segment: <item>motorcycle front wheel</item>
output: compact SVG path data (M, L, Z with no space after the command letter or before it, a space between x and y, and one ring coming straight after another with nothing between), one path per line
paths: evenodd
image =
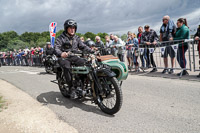
M64 81L64 79L59 76L58 77L58 85L61 93L64 97L69 98L70 98L70 91L68 86Z
M121 88L117 79L115 78L117 77L108 78L110 77L99 77L100 82L103 90L101 91L103 92L99 94L97 101L98 105L102 111L108 114L112 115L118 112L120 109L121 108L123 99L122 92Z

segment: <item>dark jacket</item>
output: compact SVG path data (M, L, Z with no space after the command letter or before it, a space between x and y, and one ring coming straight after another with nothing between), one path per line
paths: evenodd
M200 28L198 28L196 34L195 32L194 38L198 36L200 39ZM200 51L200 41L199 39L197 50Z
M198 36L200 39L200 28L198 28L196 34L195 32L194 38Z
M141 37L141 44L143 44L147 42L153 43L154 41L158 41L158 36L156 32L152 29L151 28L149 32L144 31L146 32L143 32L142 36Z
M45 53L46 57L48 55L53 55L54 53L54 49L52 48L46 48Z
M64 32L56 39L55 46L55 54L59 57L61 56L62 52L67 52L69 51L80 50L78 49L91 53L94 52L80 40L79 36L75 35L72 37L71 37Z
M95 48L96 47L100 49L106 48L104 46L104 44L101 40L100 42L96 42L95 44Z

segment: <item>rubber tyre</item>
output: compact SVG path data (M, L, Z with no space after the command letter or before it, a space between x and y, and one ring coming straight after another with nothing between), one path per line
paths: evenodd
M107 80L111 82L113 84L116 95L116 102L113 108L110 108L112 109L106 107L103 103L103 100L100 95L97 100L98 105L103 112L108 114L112 115L118 112L121 108L123 100L122 91L118 81L116 78L117 77L113 77L111 78L107 78Z
M64 80L63 82L59 76L58 81L58 85L61 93L64 97L69 98L70 98L70 93L67 89L66 87L69 87L64 85Z

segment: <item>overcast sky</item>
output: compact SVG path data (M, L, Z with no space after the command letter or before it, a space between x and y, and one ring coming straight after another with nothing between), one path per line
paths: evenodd
M65 20L71 18L77 21L78 25L78 33L85 33L89 31L94 33L103 32L109 33L120 34L127 33L127 31L137 32L137 27L147 24L153 29L158 31L162 23L162 17L167 14L171 17L172 20L176 23L177 19L181 17L186 17L188 21L188 24L191 30L195 30L200 23L200 0L135 0L0 0L0 9L1 16L0 29L0 33L7 31L13 30L20 34L26 32L37 32L48 31L50 22L57 22L57 30L63 29L63 24Z

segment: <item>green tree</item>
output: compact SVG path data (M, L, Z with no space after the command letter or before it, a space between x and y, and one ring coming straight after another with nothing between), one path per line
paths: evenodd
M47 42L50 42L50 35L49 31L44 31L46 32L42 32L41 35L42 37L46 38Z
M30 33L26 32L20 35L20 40L22 40L22 41L30 43L31 39L33 41L31 37Z
M37 43L36 41L37 46L44 47L45 46L47 41L45 37L40 37L37 41Z
M75 34L80 37L84 37L84 34L78 33Z
M95 34L91 32L88 32L84 34L85 38L89 38L94 41L95 41L96 34Z
M2 35L10 40L11 39L15 38L19 36L15 31L10 31L2 33Z
M28 43L22 41L17 39L14 39L8 42L7 50L11 51L15 49L19 50L17 49L23 49L27 47L28 45Z
M43 47L46 45L46 42L50 41L50 35L49 31L45 31L41 33L37 32L24 32L23 34L19 35L14 31L10 31L6 32L0 33L0 51L3 51L17 49L23 49L26 47L28 47L29 48L38 46ZM75 34L81 37L84 37L85 41L88 38L92 39L91 40L95 41L95 39L96 35L100 36L102 41L105 43L105 36L109 34L105 33L101 33L95 34L91 32L88 32L84 34L78 33ZM64 30L59 30L56 34L56 38L62 34Z
M109 34L105 33L98 33L97 35L102 39L100 40L104 42L105 45L106 39L105 41L105 36Z
M0 35L0 49L6 49L8 45L8 42L12 40L13 39L18 38L19 35L14 31L8 31L10 32L5 32L1 34Z
M121 38L125 43L127 40L127 35L125 34L124 33L121 37Z
M64 31L65 30L58 30L60 31L56 32L56 38L61 35Z

